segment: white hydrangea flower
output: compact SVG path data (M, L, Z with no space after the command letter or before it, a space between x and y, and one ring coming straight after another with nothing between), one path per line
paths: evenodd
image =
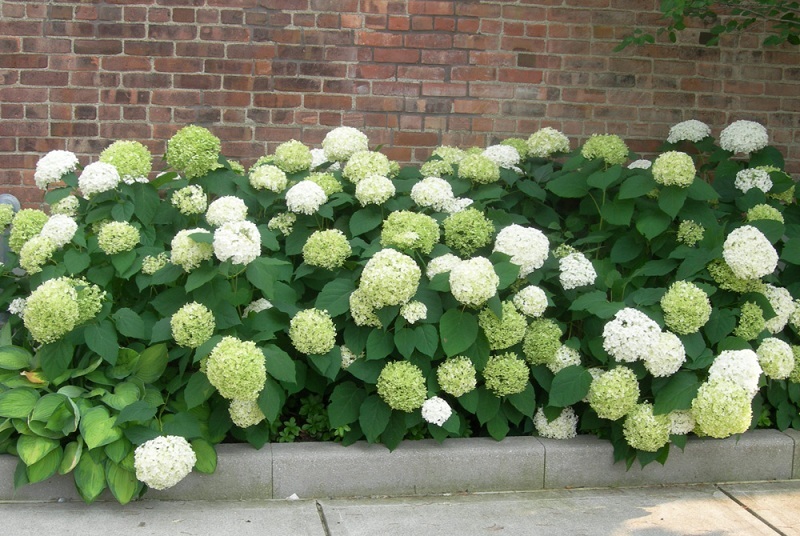
M452 414L452 409L448 403L440 397L435 396L426 400L423 404L421 410L423 419L427 422L437 426L441 426L449 419Z
M652 165L652 161L645 159L639 159L630 163L627 167L629 169L650 169Z
M472 205L473 200L468 198L454 198L446 203L442 211L449 214L453 214L461 211Z
M581 364L581 357L579 351L566 345L562 344L556 352L553 359L547 362L546 365L554 374L567 367Z
M547 296L543 290L537 286L533 285L529 285L515 294L512 300L516 308L525 315L536 318L541 316L544 312L548 304Z
M478 307L496 294L499 283L499 279L490 260L484 257L475 257L468 260L461 261L450 270L449 282L452 295L461 303L473 307Z
M34 180L36 184L40 189L45 190L51 184L60 181L63 175L75 171L79 163L77 157L73 152L62 150L54 150L49 152L37 161L36 168L34 175Z
M115 189L121 180L116 167L110 164L102 162L94 162L85 167L78 180L78 186L85 198L89 198L97 194Z
M723 258L736 276L742 279L757 279L773 272L777 268L778 255L771 243L761 231L753 226L745 225L730 232L723 245Z
M690 410L673 410L667 415L670 419L670 434L675 435L686 435L694 430L695 426L695 420Z
M577 436L577 431L578 417L571 406L562 409L561 413L557 418L552 421L548 421L541 407L537 409L533 419L534 425L538 435L545 438L554 439L570 439Z
M483 152L483 155L487 157L497 164L500 168L516 169L521 160L519 152L512 146L508 145L498 145L500 144L487 147Z
M413 186L410 194L413 201L419 206L425 208L431 208L436 211L443 212L455 199L452 188L449 182L438 177L426 177Z
M722 352L715 359L709 369L708 382L718 379L726 379L732 381L745 390L752 399L759 390L759 380L763 371L759 363L758 355L753 350L727 350Z
M779 380L788 378L794 369L795 365L795 360L793 351L791 346L784 341L774 337L763 339L756 352L760 364L765 375L773 379Z
M773 183L768 172L762 169L753 168L740 170L736 175L734 184L736 188L745 193L751 189L756 188L766 193L772 188Z
M549 241L545 235L537 229L513 224L502 229L498 234L495 241L494 251L510 255L512 263L520 266L519 278L523 278L542 266L549 255Z
M342 363L342 368L346 369L356 361L356 360L364 357L364 353L358 354L358 355L353 352L348 348L345 345L340 346Z
M651 352L643 356L645 368L655 377L664 377L673 375L678 371L686 359L686 355L684 345L678 336L670 332L664 332L659 334L656 343L651 347Z
M667 139L667 143L675 143L682 141L698 142L711 135L711 130L709 126L701 121L692 119L678 123L671 127Z
M312 171L330 162L325 155L324 149L320 148L311 149L312 161L310 168ZM328 171L333 171L340 170L341 166L340 162L334 162L325 169Z
M355 188L355 196L362 206L370 204L381 205L389 199L395 194L396 189L393 183L389 178L379 175L370 175L359 181Z
M72 217L76 217L80 204L79 199L73 195L68 195L68 196L54 203L50 207L50 211L51 215L60 214L66 215Z
M594 284L597 274L590 260L582 253L575 252L559 259L559 268L560 272L559 277L560 282L563 288L567 290Z
M569 140L562 132L550 127L545 127L530 135L527 141L529 156L543 158L548 158L555 153L565 153L570 151Z
M358 151L368 150L368 145L369 141L367 135L352 127L342 126L329 131L324 138L322 142L322 146L325 156L328 161L339 162L345 161L349 159L351 155Z
M257 190L261 190L265 189L276 193L280 193L286 188L288 181L286 173L277 166L269 164L263 164L250 170L248 177L250 185Z
M247 207L243 200L234 196L223 196L210 203L206 211L205 217L209 224L213 226L221 226L227 223L241 221L245 220L247 216Z
M765 324L767 329L773 334L777 334L783 330L796 310L796 305L791 294L787 289L775 286L770 284L765 284L762 292L767 298L775 313L774 317L767 319Z
M53 241L57 248L62 248L72 240L77 230L78 226L74 219L66 215L60 214L54 214L47 220L39 235L45 237Z
M258 257L261 251L261 236L255 224L246 220L225 223L214 232L213 245L215 257L222 262L230 260L234 264L247 265Z
M294 213L310 215L316 213L319 209L327 200L327 196L322 188L317 184L308 180L303 180L291 187L286 193L286 202L288 210Z
M189 443L185 438L177 436L161 436L148 441L137 447L134 453L134 465L137 479L153 489L162 490L174 486L189 474L197 461L194 451Z
M419 301L411 301L402 305L400 310L400 314L408 323L413 324L419 321L427 319L427 306L423 303Z
M257 313L271 308L274 306L269 301L263 298L261 298L251 302L248 306L246 306L242 313L242 317L247 317L251 313Z
M8 313L19 316L21 318L23 317L27 301L25 298L14 298L9 305L8 309Z
M653 347L657 344L661 330L658 324L642 312L632 308L624 308L618 312L613 319L605 324L603 332L603 348L618 361L631 362L647 357L653 351Z
M430 279L441 273L446 273L451 271L453 267L454 267L462 261L457 256L448 253L432 259L428 264L426 270L426 276Z
M725 150L735 153L743 153L748 154L759 150L767 146L769 142L769 137L766 128L760 124L756 122L744 120L740 120L732 123L721 132L719 140L720 147Z

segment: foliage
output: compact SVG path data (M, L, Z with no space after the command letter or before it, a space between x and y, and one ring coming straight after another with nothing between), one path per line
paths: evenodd
M555 435L568 438L577 419L581 432L610 439L620 460L665 461L671 444L683 447L696 394L720 372L710 369L715 357L728 350L757 350L767 337L799 344L793 297L800 293L800 211L780 153L767 145L744 157L720 148L712 137L664 144L664 152L685 151L697 166L697 177L684 186L656 181L649 168L604 162L602 147L589 159L576 150L474 165L466 176L459 173L460 158L479 149L440 148L431 158L442 177L424 177L416 166L402 168L365 154L357 158L368 172L373 163L391 176L358 175L357 184L342 177L349 133L337 131L336 162L313 158L294 142L279 174L268 154L247 173L220 155L200 171L188 144L180 152L195 177L173 168L149 181L112 181L105 173L100 191L82 196L77 169L43 182L52 215L74 214L73 236L18 268L32 248L18 247L3 268L0 304L13 313L0 333L0 451L19 456L16 486L71 472L82 497L90 503L107 487L122 504L140 495L146 487L136 478L135 448L165 434L188 439L197 456L196 470L214 472L216 443L239 440L259 447L270 441L324 440L381 442L393 450L403 439L537 434L533 415L553 421L566 411ZM728 379L725 390L753 403L751 421L800 428L798 373L784 374L782 346L773 344L769 359L781 378L756 373L755 397ZM749 280L731 274L740 257L726 257L726 237L747 225L760 231L781 260L777 267ZM125 222L139 233L132 248L127 226L122 248L102 248L98 237L109 222ZM69 324L37 340L29 327L77 302ZM738 171L765 165L771 188L737 189ZM32 232L27 215L10 224L26 230L24 241L52 234L41 221ZM784 219L745 219L758 204L773 207ZM744 304L760 309L764 322L740 326ZM426 216L406 219L406 231L385 224L398 212ZM739 433L711 411L715 434ZM665 416L683 422L663 445ZM467 207L483 216L443 223ZM467 248L451 249L443 237L452 231ZM673 318L694 313L673 335L669 330ZM676 288L662 306L662 298L678 280L694 284ZM616 161L621 141L608 139ZM717 392L705 388L704 409ZM632 326L645 330L647 338L625 331ZM601 405L618 419L599 417ZM614 399L624 381L625 401ZM631 448L626 437L651 450Z

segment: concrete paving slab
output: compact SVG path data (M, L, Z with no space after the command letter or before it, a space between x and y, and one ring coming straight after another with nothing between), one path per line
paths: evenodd
M190 502L140 501L123 506L108 502L97 502L91 505L74 502L50 503L0 503L0 518L3 524L3 533L18 536L40 536L44 534L63 536L101 536L134 534L138 536L165 535L259 536L272 535L327 536L314 501L222 502L194 501Z
M719 487L757 515L767 523L787 536L800 535L800 481L788 481L784 482L723 484Z
M331 536L406 536L410 534L428 536L501 535L572 536L673 536L776 535L774 531L712 485L672 487L611 489L549 490L509 494L495 494L418 498L395 498L364 500L320 500Z
M395 450L391 452L382 445L370 445L362 442L346 447L334 443L320 444L273 444L273 498L285 498L296 493L300 498L371 496L422 495L453 492L500 491L541 489L543 485L544 450L539 440L531 437L508 437L499 443L491 438L451 439L440 444L432 440L411 441L403 443Z
M783 433L789 437L794 441L794 452L793 465L792 478L796 479L800 478L800 430L787 429Z

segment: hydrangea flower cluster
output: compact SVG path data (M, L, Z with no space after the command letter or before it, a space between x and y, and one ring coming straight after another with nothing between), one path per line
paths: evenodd
M457 147L444 145L446 146L438 146L432 153L431 157L437 157L449 164L458 164L466 155L464 151Z
M526 334L527 322L524 316L518 312L512 302L507 301L502 303L502 316L498 317L489 307L485 308L478 314L478 322L487 338L491 350L499 350L508 348L522 341Z
M752 418L751 397L748 392L735 382L725 378L710 379L701 385L692 403L692 416L695 420L694 432L698 434L718 438L723 438L748 431Z
M594 284L597 274L590 260L583 254L583 253L575 251L559 259L559 280L562 286L566 291L580 287Z
M436 220L427 215L409 211L393 211L383 222L381 234L381 245L385 247L393 247L404 250L417 250L426 255L432 251L440 236L439 226Z
M422 164L419 171L426 177L431 177L438 178L454 174L454 169L453 164L445 160L439 159L431 159Z
M266 381L266 368L264 355L252 341L244 341L232 336L225 336L214 347L205 362L205 371L209 381L219 392L225 398L235 400L256 400Z
M438 366L436 371L437 375L437 381L442 390L455 397L459 397L473 390L477 386L476 370L471 360L464 356L455 356L447 359Z
M182 128L168 140L165 158L167 162L171 167L184 174L187 179L200 177L223 166L218 161L221 148L221 141L207 129L196 125L189 125Z
M740 315L737 326L734 330L734 335L748 341L756 339L766 328L766 323L763 311L755 302L747 301L740 306Z
M742 294L749 292L759 291L763 290L763 283L759 280L739 278L724 260L720 259L716 259L708 264L707 268L714 281L721 289L728 290Z
M711 135L711 130L708 125L701 121L692 119L675 124L671 127L666 142L674 144L683 141L687 141L696 143Z
M131 184L139 182L147 182L149 174L152 170L152 156L147 147L137 141L123 140L119 140L114 142L101 153L99 161L113 165L117 170L121 181L127 184Z
M248 174L248 179L251 186L257 190L268 190L277 193L281 192L288 186L288 180L286 174L282 169L275 165L268 164L265 164L251 168Z
M465 257L470 256L477 250L491 243L494 232L494 224L481 212L473 208L469 208L446 217L442 224L444 232L445 244L449 247Z
M299 311L290 321L289 336L294 347L300 352L307 355L311 354L322 355L326 354L332 350L335 344L336 334L336 327L327 311L313 308Z
M351 365L357 360L364 357L364 353L356 354L347 347L343 345L340 348L341 358L342 362L341 363L342 369L347 369Z
M68 195L68 196L50 205L50 214L53 215L60 214L72 217L76 217L80 204L79 199L73 195Z
M500 145L504 145L512 147L516 150L520 157L520 159L525 159L528 155L529 151L528 147L527 140L522 138L508 138L500 142Z
M171 242L171 251L170 262L181 267L186 272L190 272L200 266L203 261L211 259L214 254L214 247L212 243L202 242L195 241L191 236L195 234L212 234L204 229L198 228L192 229L185 229L178 232Z
M257 258L261 252L261 238L260 233L256 225L249 221L245 220L225 223L214 232L213 239L213 251L218 260L222 262L229 261L237 265L247 265Z
M636 405L626 416L623 426L623 435L630 446L636 449L648 452L656 452L669 442L671 420L667 414L657 415L653 414L653 405L649 403L642 403Z
M376 384L378 395L393 409L405 412L410 412L423 406L427 393L424 377L420 368L406 361L394 361L386 364L381 371Z
M765 321L765 327L771 334L778 334L783 330L796 310L796 304L792 297L791 293L786 289L769 284L765 284L761 291L767 298L775 314L775 315Z
M714 360L708 371L708 377L709 381L720 379L730 380L747 392L750 398L754 397L759 388L759 380L762 372L757 353L751 350L724 350Z
M79 318L78 293L71 281L66 278L49 279L37 287L26 300L23 318L24 324L34 340L41 344L45 344L55 342L68 333L78 324Z
M441 426L449 419L452 414L452 409L448 403L440 397L435 396L426 400L423 404L421 409L421 413L424 420L429 423L437 426Z
M257 313L271 308L274 306L268 300L263 298L258 299L254 300L249 304L245 308L242 313L242 317L245 318L251 313Z
M450 290L454 298L463 304L472 307L479 307L495 295L499 286L499 277L495 272L491 261L484 257L476 257L456 263L451 269L449 277Z
M650 353L643 357L643 361L646 369L655 377L665 377L670 376L677 372L686 360L686 353L682 342L678 336L670 332L661 332L653 345Z
M142 260L142 265L141 272L146 275L151 275L163 268L169 263L170 258L168 252L162 252L157 255L147 255Z
M177 208L180 213L188 216L202 214L207 210L208 206L207 197L202 187L198 185L189 185L174 192L171 199L172 205Z
M434 258L430 260L426 268L426 276L430 279L442 273L448 273L457 265L461 262L461 259L452 254L448 253Z
M319 209L328 199L323 189L317 184L311 181L303 180L293 186L286 192L285 197L287 208L291 212L308 215L314 215Z
M141 237L139 230L131 224L127 222L112 221L104 224L100 229L97 235L99 248L108 255L112 255L133 250L139 244Z
M761 169L755 168L741 170L737 172L734 183L735 187L745 193L751 189L756 188L766 193L770 191L773 186L773 183L769 173Z
M20 209L13 217L11 231L8 240L9 249L15 253L19 253L24 244L32 238L40 233L49 219L47 215L42 211L37 209Z
M208 223L213 226L221 226L227 223L243 221L247 218L247 207L243 200L235 196L223 196L210 203L206 211L205 217Z
M761 124L751 121L743 120L739 120L732 123L721 132L719 139L719 144L722 149L735 153L743 153L748 154L762 149L768 145L769 141L767 130Z
M485 381L486 388L498 397L511 395L523 392L526 388L530 372L527 364L514 353L510 352L502 354L490 356L488 361L482 373Z
M342 170L342 176L353 184L357 184L366 177L376 175L389 177L391 169L389 159L381 152L364 150L352 154Z
M379 251L368 261L363 270L359 284L359 288L374 309L403 304L409 301L416 293L421 275L421 270L414 260L409 256L392 249L388 248Z
M274 157L273 161L276 166L286 173L292 174L310 169L313 159L310 149L300 141L294 140L290 140L279 145L274 152Z
M370 204L381 205L395 195L396 189L392 181L387 177L380 175L370 175L359 181L355 189L355 196L361 205L365 206Z
M54 241L42 235L36 235L25 243L22 248L19 255L19 266L29 274L35 274L41 272L43 265L50 260L54 252L58 249Z
M289 212L285 212L272 217L267 224L268 229L278 231L285 236L287 236L292 233L293 226L297 218L296 214Z
M414 184L410 194L413 201L419 206L423 208L431 208L438 212L445 212L450 203L455 199L452 188L449 182L436 176L429 176ZM433 162L443 162L440 159Z
M500 167L490 158L479 153L480 154L468 154L458 163L458 176L463 179L469 180L474 184L488 184L496 182L500 179Z
M629 368L622 365L604 373L592 381L587 398L590 405L601 418L616 420L628 414L636 406L640 393L638 382L635 373Z
M256 425L265 420L265 416L255 400L239 400L233 399L229 405L229 414L233 423L240 428L247 428Z
M190 302L183 306L176 312L172 316L170 322L171 330L173 338L179 346L190 348L196 348L203 344L213 335L216 326L213 313L205 306L196 302Z
M562 346L561 339L562 333L561 329L554 320L547 318L536 318L530 324L527 329L523 342L523 352L528 363L535 366L542 364L546 365L554 360L556 354Z
M644 159L638 159L628 164L627 169L641 169L646 170L651 168L653 164L650 160Z
M696 332L708 322L712 311L711 304L707 294L695 284L687 281L677 281L671 285L659 302L664 313L664 320L667 327L675 333L684 335Z
M341 183L333 174L329 173L317 172L319 173L313 173L307 176L306 180L313 182L322 188L326 195L329 197L336 193L344 191Z
M685 220L680 222L677 235L678 241L690 247L694 246L704 239L705 230L703 226L692 220Z
M756 351L759 363L765 375L770 378L779 380L788 378L794 368L795 360L791 345L782 340L774 337L770 337L763 340Z
M310 167L312 171L324 166L324 169L331 171L339 170L342 165L338 162L330 162L325 155L324 149L320 148L311 148L312 161Z
M629 149L625 143L619 136L606 134L602 135L594 134L586 141L581 150L581 155L588 160L602 158L608 166L618 165L624 163L628 158Z
M734 274L738 277L744 279L757 279L773 272L777 268L778 255L771 243L761 231L753 226L745 225L730 232L723 244L723 258Z
M519 278L523 278L542 266L549 255L549 239L539 230L534 228L521 226L517 224L512 224L500 230L495 240L494 251L511 256L510 262L520 266Z
M537 433L541 437L552 439L570 439L577 436L578 417L573 408L568 406L563 408L559 416L549 422L541 406L538 408L533 417L533 423Z
M168 435L154 438L138 446L134 452L134 465L136 478L151 488L158 490L162 490L172 487L181 481L191 472L197 461L196 454L187 440L181 436Z
M117 170L113 165L102 162L94 162L85 167L79 177L78 181L78 185L84 197L88 199L95 195L117 188L121 179Z
M618 361L631 362L644 359L652 352L653 347L661 332L660 326L645 314L636 309L627 307L617 312L613 319L605 324L603 331L603 348Z
M569 139L562 132L550 127L544 127L529 136L527 140L528 156L540 158L548 158L554 154L559 153L567 153L570 149Z
M77 224L73 218L62 214L53 214L47 221L40 232L41 236L53 241L57 248L62 248L71 242L78 228Z
M487 147L482 154L491 160L501 168L516 169L521 159L520 154L514 146L499 144Z
M668 416L670 420L670 435L686 435L694 430L696 424L693 416L691 410L674 410L668 413Z
M531 317L536 318L542 315L548 306L548 302L546 294L540 287L533 285L529 285L520 290L513 296L512 300L517 309L524 314Z
M782 213L778 209L766 204L759 204L747 210L746 217L746 221L751 222L761 220L770 220L777 221L784 224L784 218Z
M581 356L579 351L564 344L562 344L550 360L545 363L549 370L555 374L567 367L579 365L581 364Z
M49 185L60 181L65 174L75 172L79 164L78 158L73 152L64 150L54 150L49 152L37 161L34 177L35 184L42 190L47 189Z
M410 325L426 319L427 317L427 306L421 302L412 300L402 305L399 313Z
M368 137L363 133L352 127L342 126L329 131L325 136L322 142L322 147L326 159L331 162L343 162L348 160L355 152L368 150Z
M690 186L693 182L696 174L696 168L691 156L685 153L677 151L668 151L658 156L652 166L651 170L655 181L664 186L669 186L673 185L683 188Z
M302 251L304 262L309 265L323 268L329 270L333 270L342 267L345 261L352 254L352 249L344 233L336 228L331 230L317 231L311 234L304 245Z

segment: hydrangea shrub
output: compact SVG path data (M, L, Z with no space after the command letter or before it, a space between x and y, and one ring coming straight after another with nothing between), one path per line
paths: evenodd
M72 474L82 497L90 503L107 487L124 504L150 488L175 486L189 471L214 472L216 443L236 441L259 447L270 441L321 440L381 442L393 450L403 439L525 435L564 439L582 433L610 439L619 461L664 462L671 447L683 447L689 435L725 437L759 426L800 427L800 215L792 180L762 126L751 122L734 122L716 142L707 124L691 120L675 126L653 164L633 153L619 136L599 133L580 146L550 127L485 149L438 147L426 163L402 168L369 145L367 136L350 126L331 130L318 148L290 140L246 170L220 154L220 141L203 127L186 126L167 144L163 173L153 177L153 159L141 143L117 142L85 168L68 150L43 155L34 179L45 192L45 208L0 213L12 252L1 272L0 306L11 315L0 332L0 452L19 456L15 485L41 481L57 473Z

